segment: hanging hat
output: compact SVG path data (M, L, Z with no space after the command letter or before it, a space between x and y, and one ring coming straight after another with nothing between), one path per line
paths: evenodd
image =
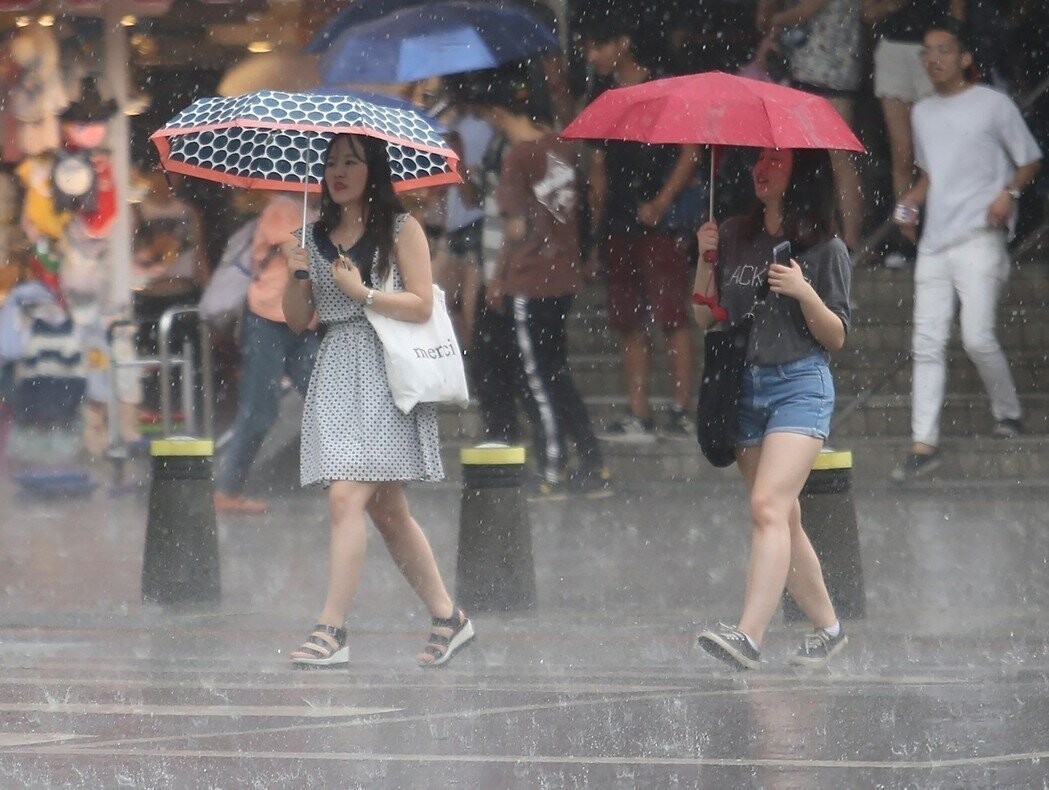
M94 123L107 121L117 110L117 103L113 100L102 100L95 77L88 76L83 78L81 85L81 95L79 99L68 106L60 115L61 121L69 123Z

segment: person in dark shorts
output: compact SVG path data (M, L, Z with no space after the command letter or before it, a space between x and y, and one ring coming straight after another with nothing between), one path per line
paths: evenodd
M700 157L697 146L662 146L610 140L594 148L589 175L591 222L595 240L595 256L602 257L607 276L609 324L619 337L621 361L629 398L629 414L609 427L603 439L642 443L655 442L657 434L650 398L651 345L646 327L650 318L663 332L670 372L672 401L663 432L670 438L688 438L694 434L690 413L692 398L692 346L685 295L689 277L688 241L666 223L671 205L692 180ZM601 77L611 78L616 87L641 84L658 75L640 61L636 45L637 31L626 16L612 15L594 22L587 31L587 60Z

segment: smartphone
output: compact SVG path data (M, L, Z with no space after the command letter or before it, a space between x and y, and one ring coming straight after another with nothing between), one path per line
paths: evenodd
M787 240L774 246L772 251L773 263L780 264L789 267L791 259L791 243Z

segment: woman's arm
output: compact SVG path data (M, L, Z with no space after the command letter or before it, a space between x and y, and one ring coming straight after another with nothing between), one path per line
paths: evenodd
M699 252L693 290L693 294L716 299L717 295L714 266L712 262L706 260L705 252L717 252L719 241L718 225L712 220L703 224L697 232L698 252ZM697 304L693 301L692 307L695 320L698 326L705 330L711 327L716 321L714 314L709 306Z
M405 290L401 292L390 292L374 289L374 296L370 308L383 315L399 320L416 323L423 323L429 319L433 306L433 284L428 242L422 227L416 219L409 216L395 239L394 252ZM352 299L365 304L372 289L365 285L356 266L343 267L337 260L333 265L333 276L338 287Z
M287 325L297 335L309 327L315 311L311 280L295 278L295 271L300 270L308 271L308 252L296 241L290 241L282 245L282 251L287 260L288 276L282 299L282 308Z
M811 284L805 279L800 266L793 258L790 266L771 264L768 273L768 284L771 292L786 295L798 301L808 328L813 337L818 343L829 351L838 351L844 347L846 336L845 325L841 318L829 308Z

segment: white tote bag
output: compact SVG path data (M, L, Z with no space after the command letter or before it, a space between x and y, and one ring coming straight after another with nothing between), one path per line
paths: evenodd
M466 407L469 401L466 377L461 353L445 302L444 293L437 285L433 285L433 307L430 319L423 323L408 322L388 317L366 307L365 313L383 345L387 378L396 406L406 414L419 402L447 402ZM393 267L382 290L393 291Z

